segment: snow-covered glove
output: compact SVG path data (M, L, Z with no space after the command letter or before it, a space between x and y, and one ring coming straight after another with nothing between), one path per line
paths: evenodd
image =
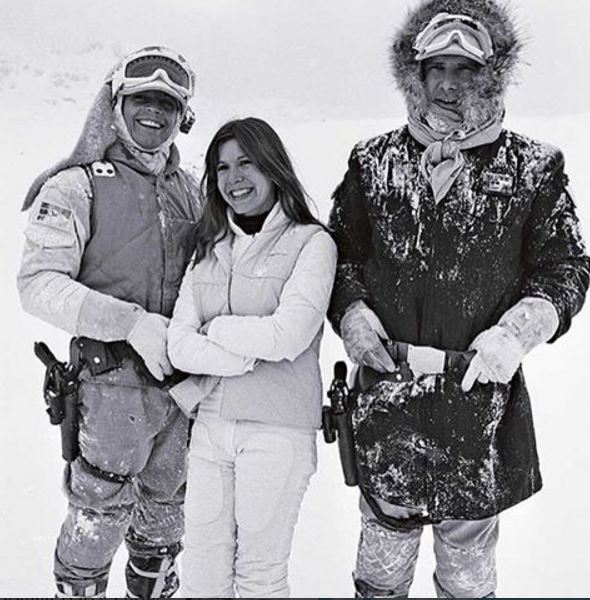
M169 319L161 315L154 313L145 312L139 318L131 331L127 337L127 341L136 351L140 355L151 374L157 379L162 381L166 375L172 374L173 368L167 356L167 330Z
M532 348L550 339L558 328L559 322L557 311L551 302L540 298L528 297L521 300L504 314L496 325L478 335L470 346L470 350L476 350L476 354L466 372L462 382L462 389L469 392L476 380L484 384L489 382L508 383L517 371L524 357Z
M496 324L495 326L479 334L470 346L470 350L477 350L466 372L462 382L462 391L469 391L476 381L485 384L489 382L507 383L512 379L523 359L525 352L520 342L510 331Z
M389 338L376 314L361 300L349 305L341 320L340 327L341 334L345 349L350 359L357 364L368 366L380 372L392 372L396 370L396 365L381 341Z

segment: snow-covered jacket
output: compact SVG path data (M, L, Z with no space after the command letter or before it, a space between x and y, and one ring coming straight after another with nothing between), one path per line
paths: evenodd
M463 152L466 164L446 197L437 206L428 183L419 172L423 149L404 127L357 145L350 156L348 172L335 192L330 222L340 255L329 316L336 331L346 307L360 299L376 312L391 339L418 345L464 352L479 333L495 324L504 312L525 296L549 299L560 317L555 339L567 331L573 317L582 306L589 283L590 263L585 253L573 202L567 190L563 156L559 150L504 129L496 142ZM360 396L355 419L356 437L364 489L373 495L396 505L421 507L430 519L477 519L492 515L530 496L541 487L531 409L521 369L509 384L476 384L469 393L462 392L460 374L427 375L408 383L381 382Z
M198 375L183 386L193 386L194 403L213 393L221 395L221 416L231 419L243 419L301 427L316 428L320 426L322 390L318 359L322 327L329 301L336 265L336 247L329 234L317 225L303 225L292 222L277 203L266 219L261 231L252 236L244 234L230 219L230 231L205 258L187 270L169 328L169 355L174 367Z
M195 246L195 233L199 210L197 190L193 182L179 167L178 151L173 147L165 171L156 177L118 142L108 148L103 161L80 167L70 167L52 176L42 187L31 208L23 256L17 282L23 306L29 312L75 335L106 341L124 339L137 317L136 311L146 310L170 316L184 272ZM79 318L86 302L87 319Z

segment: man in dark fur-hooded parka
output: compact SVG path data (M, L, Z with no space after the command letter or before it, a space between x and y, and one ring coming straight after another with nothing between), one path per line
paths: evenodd
M362 529L355 576L358 597L397 597L407 595L413 577L422 525L432 523L437 563L434 582L439 597L484 597L493 594L496 586L495 557L499 513L539 491L541 484L530 403L521 367L522 358L538 344L554 341L568 330L573 316L581 309L589 283L590 269L564 169L564 157L558 149L504 129L504 95L518 61L521 43L507 10L493 0L426 0L411 13L393 41L391 57L395 81L407 100L408 125L356 145L350 156L348 172L335 192L330 222L339 250L339 263L329 316L351 359L360 366L356 407L353 419L361 493Z

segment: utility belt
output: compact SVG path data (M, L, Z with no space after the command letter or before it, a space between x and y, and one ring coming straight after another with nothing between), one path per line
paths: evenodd
M130 361L136 370L142 377L147 385L160 388L169 388L186 379L187 374L179 371L175 371L161 381L157 380L149 371L140 355L135 351L129 343L121 341L106 342L84 337L72 338L70 349L70 362L78 361L82 366L86 366L92 375L96 376L113 370L122 367L126 361Z
M73 462L79 455L78 435L79 429L79 400L78 396L79 376L82 369L87 368L93 377L122 367L126 361L130 361L143 380L145 384L163 389L168 389L186 378L187 374L176 371L161 382L152 376L139 354L127 343L123 341L105 342L83 337L71 339L69 353L69 362L65 363L58 360L44 342L34 342L34 354L42 361L46 368L43 389L46 410L51 424L60 426L61 434L62 458L68 462Z
M413 381L415 374L440 374L452 372L457 373L458 377L463 377L475 353L474 351L464 351L442 350L425 346L417 346L407 343L388 340L383 344L398 368L393 372L382 373L364 365L359 367L355 382L354 391L363 392L367 390L373 385L382 381L391 381L399 383Z

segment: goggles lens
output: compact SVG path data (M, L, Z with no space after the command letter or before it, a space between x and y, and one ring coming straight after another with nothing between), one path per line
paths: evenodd
M158 69L163 69L173 83L189 91L191 90L191 75L181 65L172 59L162 56L152 55L154 56L147 56L139 57L131 61L126 65L125 72L125 77L130 79L151 77Z
M484 59L484 52L476 41L470 41L466 35L460 30L454 29L444 33L437 33L430 42L425 42L424 47L424 52L426 53L437 52L449 47L454 43L456 43L470 53L481 59Z
M491 39L486 29L480 23L469 17L462 15L441 14L434 18L416 38L414 49L419 53L415 60L420 60L426 55L438 52L448 47L455 42L474 57L483 62L493 55L493 48Z

